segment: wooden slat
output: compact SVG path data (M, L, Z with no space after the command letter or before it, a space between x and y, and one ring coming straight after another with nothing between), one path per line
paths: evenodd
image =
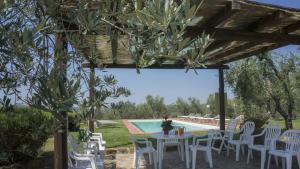
M274 26L276 29L280 29L278 27L278 22L279 22L286 17L287 17L287 14L284 12L279 10L274 12L270 15L268 15L262 18L251 24L244 29L246 30L256 32L267 32L271 30L269 29L274 29ZM220 39L218 44L217 42L217 46L214 47L214 46L208 48L207 50L208 52L213 51L217 49L223 47L221 46L226 47L226 48L223 49L227 49L227 45L231 41L222 40L221 42ZM217 51L213 53L215 54L210 55L211 58L215 57L220 54L225 51ZM246 44L244 43L239 43L240 46ZM272 32L274 32L273 30Z
M224 64L236 61L242 59L253 56L272 50L282 47L286 46L286 44L273 44L269 46L268 46L255 50L252 51L245 54L240 55L236 57L230 58L226 60L222 61L221 61L217 64Z
M217 40L221 40L240 41L247 42L266 43L281 43L296 44L300 44L300 35L293 35L274 33L260 33L245 31L232 30L223 28L209 28L204 31L207 33L212 34L212 37ZM200 31L202 35L203 30L199 30L199 28L195 27L189 27L188 32L189 30L188 34L193 37L200 35Z
M186 69L186 67L185 65L173 64L165 64L159 65L155 64L157 65L152 65L148 67L141 69ZM103 65L103 67L92 66L95 68L102 68L119 69L119 68L126 69L134 69L138 67L134 64L105 64L107 65ZM230 68L226 65L207 65L209 66L201 67L195 67L195 69L226 69ZM89 63L85 63L81 65L83 66L81 67L86 68L90 68L91 66L91 64Z
M250 43L242 45L225 52L222 54L212 59L212 58L209 60L213 61L212 64L224 63L229 63L229 62L244 58L252 56L254 54L258 54L254 51L261 52L263 52L281 47L290 44L288 43L280 43L280 42L277 44L270 45L270 47L262 47L261 50L259 49L256 50L248 53L243 54L243 56L236 56L233 58L229 55L233 55L233 54L246 49L250 48L254 46L255 48L255 44L253 42L252 44ZM300 21L299 21L287 26L280 30L278 30L274 33L280 33L278 32L286 33L290 33L300 29ZM224 60L225 56L227 58L228 58L225 62Z

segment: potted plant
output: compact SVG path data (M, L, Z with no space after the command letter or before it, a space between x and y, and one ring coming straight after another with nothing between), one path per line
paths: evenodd
M173 128L172 124L172 120L168 120L168 117L165 117L164 120L161 125L162 129L163 130L165 135L168 135L170 130L174 129Z

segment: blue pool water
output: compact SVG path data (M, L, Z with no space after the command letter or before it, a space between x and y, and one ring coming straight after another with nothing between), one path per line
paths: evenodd
M161 132L162 130L161 126L162 120L131 120L129 121L142 131L146 133L150 133ZM216 126L212 126L197 124L190 123L186 122L174 121L172 123L173 126L184 127L186 131L198 131L203 130L214 129L215 127Z

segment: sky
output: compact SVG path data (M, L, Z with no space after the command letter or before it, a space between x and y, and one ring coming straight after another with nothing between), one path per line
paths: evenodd
M192 69L186 74L184 69L174 70L142 70L140 74L137 74L135 69L106 69L107 72L101 72L99 69L95 74L102 76L106 74L111 74L115 75L120 85L131 89L132 95L126 98L122 98L122 100L128 100L132 102L139 103L145 102L145 97L150 94L154 96L160 96L164 97L166 104L171 104L175 102L178 97L186 99L189 97L194 97L200 100L201 103L206 103L207 97L211 94L218 92L219 83L218 80L218 70L197 70L197 75ZM287 54L290 52L297 53L300 57L300 52L298 49L300 46L288 46L283 48L280 48L273 51L280 53ZM230 88L225 87L225 92L227 92L229 98L233 98L234 96Z
M132 102L139 103L145 102L145 97L150 94L154 96L159 96L164 97L166 104L170 104L175 102L178 97L186 99L189 97L194 97L198 99L203 103L205 103L209 94L213 94L218 91L218 70L198 70L196 75L191 69L187 74L184 69L178 70L142 70L141 74L137 74L136 69L106 69L107 72L103 72L99 70L96 71L96 75L102 76L105 74L114 74L119 82L119 86L123 86L129 88L133 94L129 97L120 99L124 100L128 100ZM298 8L300 9L300 0L257 0L258 2L262 2L267 3L289 7ZM294 52L300 56L299 46L289 46L275 50L275 52L285 53ZM225 87L225 92L227 92L230 99L233 95L230 88Z

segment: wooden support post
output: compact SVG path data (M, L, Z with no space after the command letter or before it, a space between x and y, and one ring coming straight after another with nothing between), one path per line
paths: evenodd
M219 117L220 123L219 121L220 126L220 130L225 130L225 102L224 85L224 74L223 69L219 69L219 100L220 112L219 116L221 117Z
M89 121L88 125L89 123L89 131L94 132L94 121L95 109L95 105L94 107L95 103L95 67L91 62L90 71L89 88L89 95L91 107L90 112Z
M56 112L62 116L63 121L59 124L58 125L56 130L54 133L54 169L68 169L68 155L67 146L68 124L68 113L64 111L59 111L61 112ZM56 38L55 58L54 65L54 69L59 71L58 76L62 76L62 79L66 80L67 72L67 44L66 37L65 33L57 33Z

